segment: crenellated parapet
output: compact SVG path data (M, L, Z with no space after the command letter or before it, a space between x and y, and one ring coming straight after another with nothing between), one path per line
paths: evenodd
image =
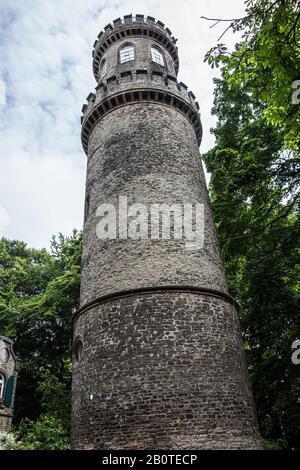
M133 15L131 14L117 19L105 26L104 31L100 32L97 39L94 44L93 54L93 70L96 81L99 82L99 65L106 50L118 41L128 38L141 37L150 38L156 41L170 53L174 61L176 73L178 73L179 65L178 50L176 44L177 40L173 36L171 31L160 21L150 16L138 15L140 14Z
M202 136L202 127L199 112L199 105L194 95L183 82L178 82L174 76L157 72L149 71L146 69L139 69L131 71L125 72L118 77L116 76L111 77L106 81L102 81L96 88L96 93L90 93L87 97L87 103L83 105L81 121L82 123L82 143L85 153L88 154L88 142L90 133L98 121L102 119L105 115L113 110L122 106L139 102L147 102L158 103L175 108L187 117L194 127L199 145L200 145Z

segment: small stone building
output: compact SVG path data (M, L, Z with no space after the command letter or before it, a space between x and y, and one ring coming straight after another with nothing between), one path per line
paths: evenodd
M13 350L13 342L8 338L0 335L0 431L10 431L12 421L15 392L18 367L18 361Z

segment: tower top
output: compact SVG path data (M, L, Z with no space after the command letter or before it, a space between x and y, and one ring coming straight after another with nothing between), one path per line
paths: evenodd
M138 14L134 15L130 14L117 19L105 26L104 31L99 32L97 39L94 44L94 49L92 54L93 58L93 70L96 81L99 82L99 66L102 57L106 50L114 43L119 40L132 37L149 37L159 42L168 50L174 61L176 73L177 75L179 68L179 63L178 52L176 44L177 40L173 36L171 31L160 20L156 20L154 17Z

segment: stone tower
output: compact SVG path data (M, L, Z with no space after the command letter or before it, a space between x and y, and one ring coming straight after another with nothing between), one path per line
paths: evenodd
M14 400L16 385L17 372L19 364L13 350L13 342L8 338L0 335L0 431L10 431L12 421Z
M74 314L72 418L72 446L78 449L200 449L258 448L260 441L253 400L246 367L236 304L228 293L217 242L207 190L199 153L202 132L198 104L184 83L177 81L179 63L176 42L170 30L161 22L150 17L128 15L106 26L94 44L93 69L97 83L96 92L89 95L82 111L82 143L87 156L87 171L80 309ZM120 198L128 204L143 204L149 207L154 204L200 204L204 209L204 245L199 249L188 249L185 238L157 239L142 237L135 239L126 237L128 220L117 217L118 237L99 238L95 230L100 219L108 215L98 210L102 204L110 204L119 211Z

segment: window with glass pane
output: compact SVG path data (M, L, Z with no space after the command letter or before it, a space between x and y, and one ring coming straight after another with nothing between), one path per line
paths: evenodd
M100 71L100 79L101 81L104 77L106 73L107 69L107 64L105 59L101 62Z
M154 62L159 64L163 66L165 65L164 62L164 58L162 52L157 48L156 47L152 47L151 49L152 59Z
M135 55L134 48L132 45L124 45L120 50L120 62L121 64L126 62L131 61L135 59Z
M0 374L0 399L2 399L4 394L5 380L4 375Z

